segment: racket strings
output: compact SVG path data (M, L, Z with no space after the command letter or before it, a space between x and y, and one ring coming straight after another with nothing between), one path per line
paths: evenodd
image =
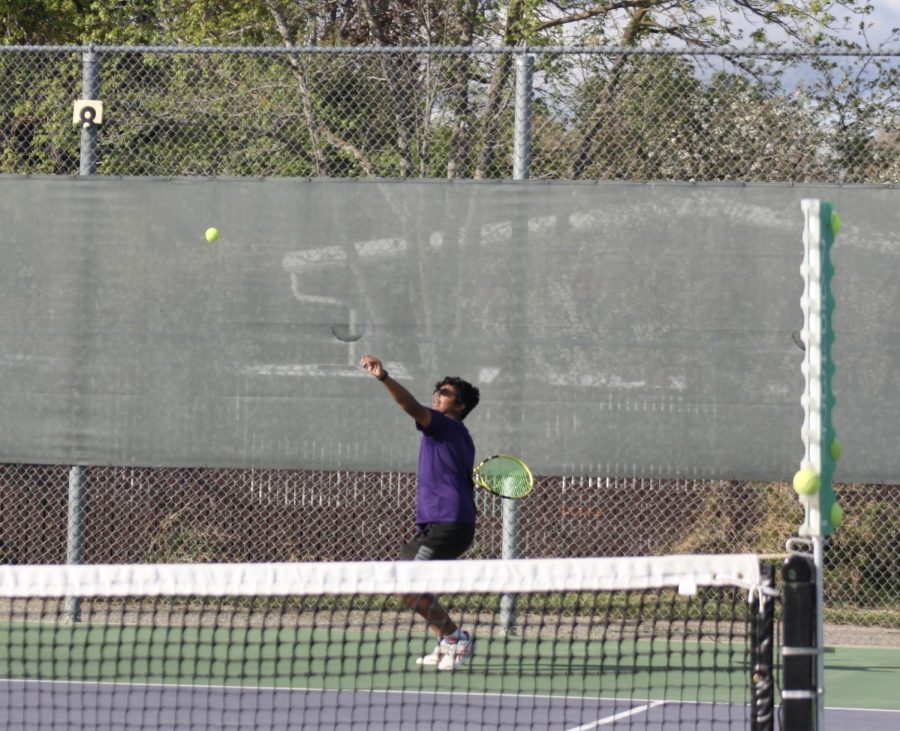
M498 495L511 498L521 497L529 493L533 485L533 478L529 470L518 461L500 456L492 458L483 463L479 471L480 477L484 487Z

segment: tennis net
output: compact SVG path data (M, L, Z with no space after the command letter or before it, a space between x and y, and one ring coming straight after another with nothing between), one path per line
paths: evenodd
M298 729L415 729L434 726L444 729L773 728L774 591L768 566L753 554L606 559L290 564L59 566L0 567L0 728L169 729L233 728ZM420 595L432 591L473 641L469 662L449 672L416 663L436 646L425 620L403 605L397 595ZM514 625L503 603L502 595L515 596Z

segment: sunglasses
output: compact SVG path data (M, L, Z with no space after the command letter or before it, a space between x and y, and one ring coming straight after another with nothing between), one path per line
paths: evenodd
M446 397L457 399L458 395L453 391L445 387L440 387L435 389L434 393L441 396Z

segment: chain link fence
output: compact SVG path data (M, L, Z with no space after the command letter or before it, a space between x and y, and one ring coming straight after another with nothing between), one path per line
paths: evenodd
M892 183L900 179L899 54L895 54L733 51L668 53L615 49L526 49L522 50L275 48L34 47L0 46L0 143L3 173L77 174L85 153L94 172L105 175L462 178L500 179L513 177L516 135L526 131L530 177L552 179L591 179ZM102 100L104 115L93 145L84 150L80 125L73 124L73 102L82 98Z
M620 179L892 184L900 180L899 54L855 53L646 52L622 49L351 49L60 47L0 47L0 173L9 174L180 176ZM407 474L242 470L91 467L84 469L84 562L357 560L391 558L407 536L414 509L414 476ZM584 478L544 478L521 508L519 542L524 557L656 554L679 552L781 552L803 516L789 484ZM835 622L900 628L900 485L846 485L836 488L847 518L827 546L827 618ZM64 563L71 554L68 466L0 465L0 558L9 563ZM482 494L475 557L501 556L502 511L498 501ZM103 123L86 127L73 120L73 104L81 98L103 101Z
M84 477L84 561L90 563L336 561L394 559L400 545L409 538L415 498L415 476L407 473L385 473L90 467ZM620 556L683 553L783 552L785 540L802 520L802 510L791 485L726 481L541 477L532 495L520 503L519 542L522 557ZM826 583L827 618L833 622L900 628L900 491L897 486L846 485L837 487L847 518L828 543ZM0 465L2 560L19 564L66 563L68 552L69 470L66 466ZM502 499L478 492L480 523L471 558L499 558L502 552Z

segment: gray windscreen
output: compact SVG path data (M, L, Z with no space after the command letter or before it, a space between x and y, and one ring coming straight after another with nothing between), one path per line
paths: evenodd
M390 373L425 403L442 375L459 375L480 387L483 401L467 420L481 458L500 451L519 454L540 473L783 479L795 472L802 456L801 353L791 336L801 328L802 198L832 200L845 222L836 247L836 426L845 448L838 475L842 481L900 481L895 435L899 429L900 194L893 188L529 182L2 178L0 182L0 401L3 411L0 461L8 462L377 470L415 468L415 428L378 383L355 365L366 351L383 358ZM202 235L209 225L220 228L220 240L209 244Z

